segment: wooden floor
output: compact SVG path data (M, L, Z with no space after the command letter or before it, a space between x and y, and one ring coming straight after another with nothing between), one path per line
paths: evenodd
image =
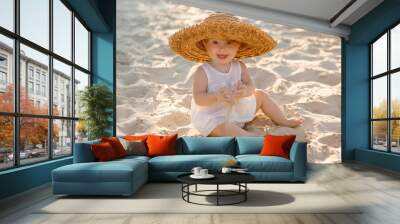
M59 223L80 223L131 224L135 223L142 224L155 224L159 223L166 224L194 223L205 224L209 223L213 224L226 223L232 224L243 223L249 224L256 223L302 223L306 224L321 223L359 223L400 224L400 174L391 172L357 163L346 163L344 164L318 165L311 165L308 175L308 183L316 183L335 193L346 201L353 201L362 202L367 205L361 213L353 214L150 214L37 214L33 213L37 207L42 205L49 201L54 200L49 185L43 186L28 192L26 192L0 202L0 223L5 223L9 224L14 223L42 224Z

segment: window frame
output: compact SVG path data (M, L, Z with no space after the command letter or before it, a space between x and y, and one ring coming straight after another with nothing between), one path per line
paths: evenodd
M392 76L399 72L400 72L400 67L391 69L391 30L397 26L400 26L400 21L397 21L388 28L374 39L368 43L369 53L369 107L369 149L375 151L384 152L394 154L400 154L400 152L393 152L392 149L392 121L400 120L400 117L392 117L392 113L391 109L392 105L391 92L391 82ZM387 102L386 109L387 111L386 118L373 118L373 82L374 80L382 77L386 77L387 95ZM387 64L386 71L382 73L374 75L373 72L373 44L378 40L385 35L387 33ZM372 125L374 121L387 121L387 127L386 136L387 134L386 143L386 150L381 150L374 148L373 135L373 125Z
M72 8L65 0L59 0L67 9L71 11L71 16L70 20L71 24L71 59L67 59L53 51L53 26L54 22L53 13L53 0L48 0L49 6L49 45L48 49L27 39L20 35L20 0L13 0L14 19L14 30L12 31L0 26L0 35L13 39L13 51L12 53L13 61L11 73L14 79L14 89L13 98L14 108L13 112L4 112L0 111L0 116L11 116L13 120L13 166L0 168L0 172L25 166L27 166L52 160L73 156L75 139L75 130L76 122L80 118L75 116L75 108L72 107L70 116L53 115L53 59L72 67L71 68L71 92L73 95L71 104L74 105L75 101L75 90L74 86L75 78L75 68L89 76L89 81L88 86L91 86L93 78L91 68L92 63L91 56L92 42L91 44L92 31L80 16ZM48 67L48 79L46 84L46 88L48 99L48 113L45 115L21 113L20 108L20 58L20 45L22 44L48 56L49 60ZM20 119L25 117L30 118L46 118L48 123L47 149L48 153L47 157L40 161L31 163L21 164L20 157ZM53 156L53 122L58 120L65 120L71 122L71 153L67 155L57 156ZM81 23L88 32L88 70L75 63L75 18ZM32 81L36 84L36 69L34 68ZM26 82L31 81L27 66ZM42 84L40 75L38 83ZM41 71L39 75L43 73Z

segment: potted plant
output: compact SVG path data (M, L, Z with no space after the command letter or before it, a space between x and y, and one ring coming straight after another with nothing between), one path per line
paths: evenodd
M79 124L84 124L87 128L89 140L97 139L103 137L110 136L109 132L106 131L111 127L112 123L113 105L113 98L112 93L109 88L102 84L96 84L86 87L80 94L80 99L79 106L81 107L82 111L81 117L83 121Z

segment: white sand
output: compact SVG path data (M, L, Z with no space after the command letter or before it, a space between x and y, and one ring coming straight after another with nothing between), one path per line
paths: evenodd
M168 46L168 37L180 28L199 22L211 12L182 5L176 5L164 0L135 1L119 0L117 4L117 135L145 133L169 134L177 132L180 136L199 134L191 127L190 108L192 80L190 73L197 66L172 52ZM296 128L277 127L260 110L255 119L246 125L246 129L263 134L266 124L268 128L267 132L277 134L296 133L298 141L308 141L308 161L315 163L329 163L340 162L341 153L341 55L340 38L308 31L302 29L267 23L262 21L248 20L267 31L278 43L278 47L266 55L244 60L256 87L265 90L283 109L288 117L301 116L305 119L304 126Z

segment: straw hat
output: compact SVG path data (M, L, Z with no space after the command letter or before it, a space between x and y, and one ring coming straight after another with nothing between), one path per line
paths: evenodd
M196 62L203 62L211 60L201 40L212 39L234 40L240 42L241 44L235 58L246 58L261 55L273 49L277 44L273 38L259 28L252 24L244 22L230 14L222 13L214 13L210 15L200 23L182 29L173 34L169 39L170 48L178 54L188 60Z

